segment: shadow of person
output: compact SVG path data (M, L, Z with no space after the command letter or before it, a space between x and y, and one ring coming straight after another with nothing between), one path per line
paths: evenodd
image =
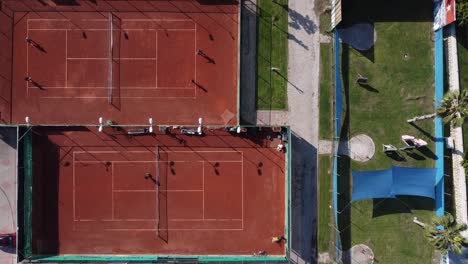
M360 86L368 91L376 93L379 93L379 90L368 84L359 84L359 86Z

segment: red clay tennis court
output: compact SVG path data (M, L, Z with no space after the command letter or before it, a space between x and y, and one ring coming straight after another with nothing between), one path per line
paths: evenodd
M2 119L12 123L23 124L27 115L32 124L95 124L100 116L119 124L145 124L150 116L159 124L172 124L187 125L196 124L198 117L203 117L207 125L237 125L238 23L238 4L208 4L204 1L192 0L175 0L171 1L97 1L96 6L87 1L76 1L76 6L55 6L53 11L36 5L38 1L3 1L13 11L13 77L11 91L11 112L8 118L8 109L3 109Z
M105 127L102 133L93 127L54 128L36 127L32 129L33 141L32 249L34 255L94 254L223 255L251 255L262 250L272 256L285 254L285 243L272 243L272 237L285 235L285 153L275 149L279 142L278 133L268 128L251 128L240 134L230 132L225 129L204 129L204 136L189 136L180 133L180 129L171 128L153 135L130 136L127 129Z

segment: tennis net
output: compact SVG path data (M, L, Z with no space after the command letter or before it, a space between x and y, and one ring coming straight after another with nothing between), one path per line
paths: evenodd
M168 242L168 231L167 208L167 192L165 191L167 187L167 181L166 179L168 163L168 157L166 152L157 144L155 152L156 169L157 207L157 225L158 237L164 241Z

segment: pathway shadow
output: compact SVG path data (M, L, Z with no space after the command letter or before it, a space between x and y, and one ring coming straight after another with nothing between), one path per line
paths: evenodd
M240 124L255 125L257 120L256 104L257 94L257 83L258 73L257 64L258 66L257 57L257 47L258 37L257 33L258 29L258 18L256 12L256 6L250 1L242 1L241 10L241 34L240 39L241 43L240 48L240 107L239 111L240 113Z
M290 259L300 259L305 263L315 263L317 256L316 246L317 238L317 148L306 141L293 132L291 136L291 221L291 254L295 255Z

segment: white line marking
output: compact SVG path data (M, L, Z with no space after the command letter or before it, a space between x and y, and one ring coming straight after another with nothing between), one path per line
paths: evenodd
M67 60L106 60L110 59L108 57L104 58L94 57L68 57ZM157 59L155 58L139 58L135 57L137 58L118 58L121 60L150 60L152 61Z
M151 189L145 190L135 190L127 189L129 190L122 189L118 189L120 190L113 190L113 192L124 192L128 193L137 192L146 192L153 193L158 191L156 190L149 190ZM204 190L185 190L181 189L183 190L160 190L160 192L201 192Z
M204 150L195 151L191 150L187 151L169 150L165 150L165 152L178 153L237 153L242 155L243 151L227 150L210 150L202 151ZM120 153L124 152L133 153L154 153L154 151L141 151L137 150L123 151L114 150L92 151L81 151L77 150L79 151L74 151L74 153Z
M177 231L241 231L244 229L211 229L205 228L207 229L159 229L160 230ZM103 229L106 231L116 231L120 232L123 231L140 232L145 231L149 231L153 232L158 230L158 229Z
M218 221L222 222L233 221L242 221L242 219L210 219L205 218L201 219L170 219L167 221L175 221L179 222L188 221Z
M155 60L155 87L158 87L158 62L159 61ZM155 53L156 51L155 55L157 59L158 56L158 31L155 31Z
M76 220L76 208L75 204L76 198L75 199L76 194L75 187L75 152L73 152L73 163L72 161L73 167L73 174L73 189L72 187L73 195L73 219Z
M242 231L244 228L244 155L242 150L241 155L242 155L241 172L241 207L241 211L242 227Z
M73 96L75 97L69 96L70 97L62 96L42 96L44 97L40 97L40 99L108 99L108 97L85 97ZM155 99L159 98L172 99L196 99L196 97L163 97L165 96L157 97L125 97L121 96L118 98L133 99Z
M155 87L147 86L143 87L131 86L122 86L121 88L130 90L132 89L136 89L155 90L165 90L163 89L172 90L190 90L194 88L190 87ZM108 87L101 87L103 86L95 87L76 86L60 87L49 87L45 86L42 88L47 89L108 89ZM35 87L29 87L27 88L34 89L38 89Z
M126 19L122 19L122 21L194 21L191 19L155 19L157 18L151 19L138 19L124 18ZM62 19L42 18L28 18L28 24L30 20L31 21L71 21L71 19ZM84 18L85 19L79 19L82 21L97 21L108 22L108 19L91 19L93 18L88 19Z
M28 42L25 41L26 47L27 61L26 72L26 76L30 76L29 73L29 46ZM28 96L29 98L29 82L25 81L26 85L27 98ZM27 23L27 28L26 37L29 37L29 23ZM27 21L29 22L29 18L28 19ZM29 17L29 13L28 16Z
M202 197L202 218L205 219L205 163L203 160L202 173L202 190L203 188Z
M113 220L115 216L114 212L115 210L114 197L114 162L111 162L111 204L112 218Z
M68 79L68 73L67 71L68 67L67 63L68 65L68 59L67 61L68 53L68 31L66 31L65 38L66 45L65 50L66 48L65 53L65 59L66 57L65 62L65 86L67 89L68 83L67 85Z
M130 28L126 29L123 30L127 31L163 31L161 30L168 31L195 31L195 29L149 29L133 28ZM29 29L29 31L83 31L83 29L75 29L65 28L61 29L57 28L38 28L36 29ZM87 31L109 31L109 29L84 29Z
M213 162L228 163L239 163L243 161L239 160L227 160L225 161L217 159L218 160L208 160L210 161L202 160L189 161L185 160L173 160L173 162L182 163L187 163L204 162L208 162L215 163ZM139 160L141 161L112 161L110 162L119 163L154 163L157 161L143 161ZM83 160L78 160L75 162L80 163L101 163L105 160L95 161L97 160L89 160L91 161ZM159 163L167 163L164 161L159 161Z
M197 81L197 47L197 24L195 24L195 28L194 47L194 79L196 83ZM193 86L195 90L195 98L197 98L197 91L198 89L196 85L193 85Z
M80 222L95 222L99 221L108 222L157 222L157 219L77 219L73 221ZM217 222L228 222L230 221L235 222L242 221L242 219L168 219L168 221L181 222L187 221L190 222L202 221Z

